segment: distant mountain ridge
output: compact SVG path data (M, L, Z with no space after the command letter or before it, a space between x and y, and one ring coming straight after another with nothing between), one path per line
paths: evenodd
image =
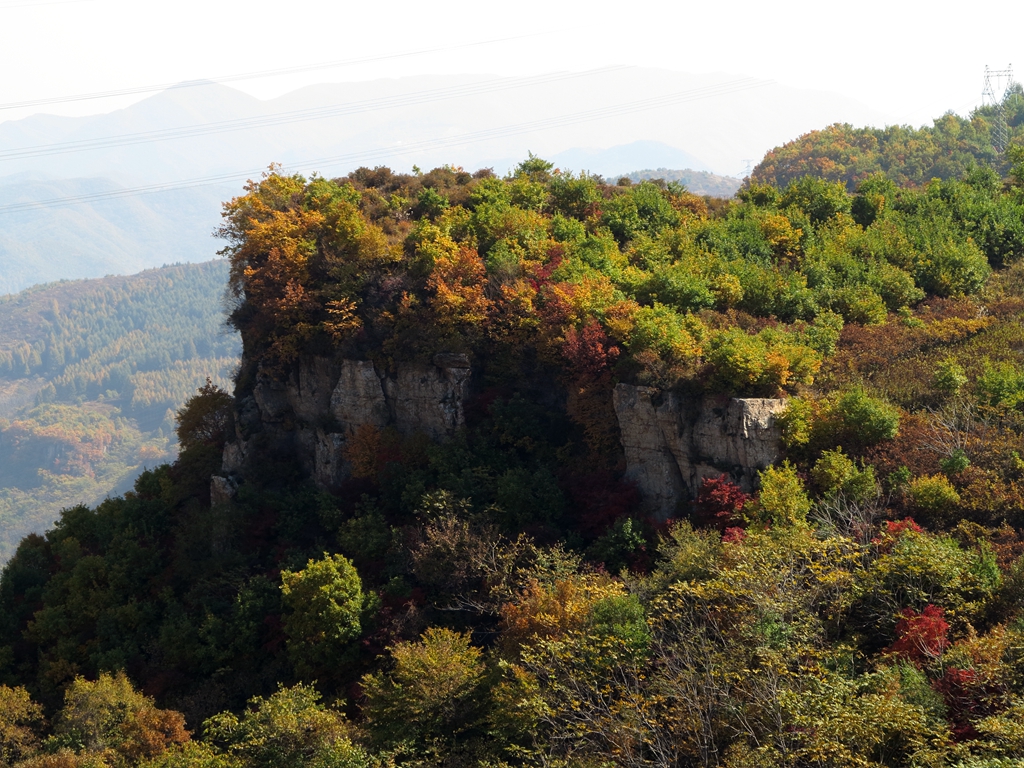
M61 280L95 278L111 274L130 274L169 263L206 261L213 257L218 246L211 233L218 220L221 202L235 194L229 187L204 186L149 195L129 196L55 208L28 208L13 212L0 212L0 294L17 292L31 285ZM57 179L39 174L21 174L0 180L0 210L4 205L69 197L116 190L123 186L108 178Z
M642 140L603 149L573 148L556 154L547 159L555 163L558 167L573 170L585 170L601 174L606 177L625 175L639 168L685 168L711 172L704 160L663 142Z
M549 157L581 147L615 147L641 142L658 142L700 159L698 163L668 157L653 162L654 166L690 167L722 173L734 171L744 157L761 157L769 148L822 125L843 121L858 124L882 124L884 115L839 94L807 91L727 73L691 74L649 68L627 67L576 73L567 72L522 79L477 75L433 75L309 86L264 102L225 85L169 89L119 111L81 118L38 115L0 125L0 175L36 170L60 177L108 176L123 181L161 181L264 167L272 161L293 165L318 158L368 152L376 156L294 169L337 176L364 164L406 167L415 159L401 150L413 142L427 142L414 156L421 168L450 163L467 167L493 166L501 174L531 151ZM87 142L111 136L124 138L105 148L54 154L12 157L8 153L56 143ZM681 94L657 109L618 113L582 122L560 122L561 117ZM130 143L127 138L143 132L185 129L205 125L219 132L147 143ZM430 142L483 131L495 132L455 146L431 148ZM245 129L220 133L226 120ZM508 133L513 127L530 123L530 130ZM650 160L618 170L650 166Z
M172 262L202 262L212 257L218 246L208 235L219 222L220 203L240 193L246 173L255 177L272 162L283 162L287 170L337 177L362 165L405 167L414 160L425 169L448 164L472 169L490 167L502 175L532 151L566 169L618 176L644 168L687 168L718 172L735 170L743 157L760 157L767 149L821 125L841 120L862 124L880 120L879 114L840 95L814 93L724 73L694 75L644 68L617 68L579 73L568 72L523 79L475 75L419 77L310 86L264 102L225 85L169 89L116 112L76 118L41 115L0 123L0 294L45 282L132 273ZM243 174L218 186L202 186L58 207L3 209L6 205L71 198L99 191L239 173ZM690 93L701 98L643 111L564 125L558 119L643 100ZM152 141L154 131L190 134L186 138ZM742 80L752 87L732 93L729 88ZM310 161L331 157L348 157L331 163ZM421 146L414 156L406 153L411 143ZM485 137L458 143L458 136ZM531 130L512 130L527 123Z

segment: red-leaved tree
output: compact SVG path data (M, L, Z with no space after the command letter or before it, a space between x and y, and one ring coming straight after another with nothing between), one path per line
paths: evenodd
M949 625L943 617L944 611L941 607L929 604L919 613L910 608L903 609L901 618L896 627L897 640L889 650L916 664L938 659L949 645L948 637Z
M695 524L702 527L712 527L724 532L727 528L737 526L743 506L750 500L751 496L745 493L725 476L705 478L692 507L692 517Z

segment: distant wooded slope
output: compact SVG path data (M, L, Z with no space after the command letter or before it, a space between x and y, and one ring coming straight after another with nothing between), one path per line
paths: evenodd
M1005 96L999 113L994 106L981 107L965 118L949 112L933 121L933 125L917 128L895 125L879 128L855 128L849 124L834 124L824 129L810 132L771 150L750 174L752 181L782 186L807 175L845 183L852 192L863 179L880 172L901 186L917 186L934 178L945 179L961 178L973 166L991 167L1003 176L1009 171L1011 160L1002 145L1012 146L1024 137L1024 91L1016 83Z
M741 180L736 178L718 175L704 171L688 169L677 170L662 168L658 168L654 170L648 169L632 172L624 176L635 183L647 180L651 181L660 180L667 182L677 182L685 186L688 191L696 195L726 198L733 197L742 184Z
M50 284L0 298L0 560L24 534L48 526L62 507L125 490L141 468L173 457L173 414L207 377L227 386L239 352L238 335L224 328L220 299L227 279L227 262L167 266L131 276Z

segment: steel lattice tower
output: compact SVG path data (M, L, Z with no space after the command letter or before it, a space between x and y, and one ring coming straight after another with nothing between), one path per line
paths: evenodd
M984 86L982 94L982 106L991 106L995 112L992 131L994 147L1000 154L1004 152L1008 143L1009 137L1003 106L1004 99L1009 95L1013 82L1012 65L1008 65L1006 69L998 70L990 69L986 64L984 79ZM998 96L996 91L1001 91Z

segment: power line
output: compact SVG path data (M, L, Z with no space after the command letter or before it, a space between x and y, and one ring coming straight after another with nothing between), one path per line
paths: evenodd
M214 84L249 80L335 68L457 50L525 39L554 33L547 31L449 46L429 48L377 56L332 61L291 67L232 74L206 79L172 83L166 83L103 91L4 103L0 103L0 111L19 109L62 103L85 101L148 93L174 89L209 86Z
M626 115L739 92L769 85L772 81L759 81L752 78L744 78L711 86L548 118L462 134L445 138L419 141L400 146L361 151L292 163L291 165L305 167L316 166L321 168L449 148L479 142ZM0 213L10 213L33 209L50 208L98 201L237 181L261 173L264 169L260 168L197 178L39 201L15 203L0 206Z
M257 117L244 118L173 128L155 130L19 148L0 152L0 162L12 160L118 147L280 125L434 102L605 74L628 69L624 66L615 66L579 73L562 73L478 83L434 89L407 94L279 113Z

